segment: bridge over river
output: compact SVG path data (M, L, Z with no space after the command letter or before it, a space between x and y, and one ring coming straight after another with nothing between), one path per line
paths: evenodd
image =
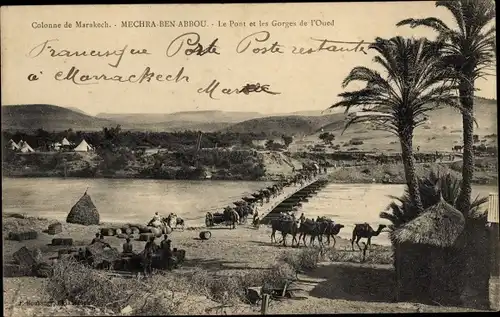
M320 176L309 181L301 186L293 186L284 190L283 194L275 198L272 203L266 206L265 211L261 212L262 214L266 214L261 220L261 224L270 224L272 219L277 218L281 212L293 210L297 210L302 204L306 202L320 190L327 185L328 181L325 174Z

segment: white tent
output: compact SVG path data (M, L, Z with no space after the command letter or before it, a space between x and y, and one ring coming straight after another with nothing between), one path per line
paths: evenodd
M23 144L20 150L22 153L26 153L35 152L29 145L28 143L23 141Z
M70 144L70 142L65 138L64 138L61 143L61 145L65 146L69 146Z
M74 149L75 152L87 152L92 150L92 148L85 140L81 140L83 141L76 147Z
M12 150L19 150L20 148L21 147L17 144L16 143L16 142L11 139L10 139L8 143L9 148Z

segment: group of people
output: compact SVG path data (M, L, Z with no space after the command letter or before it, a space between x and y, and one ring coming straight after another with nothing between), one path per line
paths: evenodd
M176 248L172 249L172 241L169 239L168 234L164 234L164 239L160 242L160 246L156 244L154 236L150 237L149 241L147 242L143 251L143 262L145 276L152 273L152 265L154 256L155 256L159 250L162 268L170 270L178 265L178 261L174 254L175 249ZM124 246L124 253L125 251L125 244Z
M155 241L155 237L151 236L147 242L142 252L138 254L134 252L130 237L127 237L125 242L122 246L122 256L131 257L140 256L142 261L141 261L145 275L152 275L152 270L153 258L159 253L161 260L162 268L170 270L178 265L178 260L175 256L176 248L172 248L172 242L169 238L168 234L164 234L163 239L158 246ZM102 243L104 247L107 247L111 248L110 244L104 241L104 236L97 232L95 237L90 244Z

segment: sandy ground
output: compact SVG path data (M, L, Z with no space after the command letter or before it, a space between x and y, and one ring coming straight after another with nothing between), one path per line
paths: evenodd
M463 308L443 307L409 303L393 303L390 282L392 278L392 265L364 265L352 263L321 263L320 267L307 275L299 275L298 287L303 288L308 299L280 301L271 301L268 313L272 314L305 313L346 313L387 312L392 313L442 311L470 311ZM270 267L286 252L299 252L298 248L285 247L270 243L271 229L265 226L255 229L248 225L242 225L233 230L226 227L218 227L210 229L212 235L210 239L204 241L197 238L201 229L191 230L175 230L171 235L174 247L185 249L187 253L187 261L180 271L196 267L219 273L235 273L242 270L258 270ZM43 299L43 279L30 277L4 277L5 314L12 316L59 315L77 315L91 312L101 315L103 311L96 311L89 308L74 308L40 307L33 304ZM23 246L39 247L47 258L56 255L57 247L47 246L54 237L72 237L77 245L89 244L99 226L83 226L63 223L63 233L53 236L42 232L37 240L20 242L4 240L4 261L9 262L13 253ZM29 227L39 230L44 229L51 221L45 220L4 218L3 235L15 226ZM258 307L242 307L230 312L234 314L258 314ZM120 248L124 241L116 237L105 237L106 241L114 247ZM337 238L336 250L348 247L350 242ZM140 241L133 241L134 249L138 251L142 250L145 243ZM364 286L364 278L373 279ZM380 281L373 281L374 277ZM378 287L375 283L382 283ZM25 304L20 308L21 303Z

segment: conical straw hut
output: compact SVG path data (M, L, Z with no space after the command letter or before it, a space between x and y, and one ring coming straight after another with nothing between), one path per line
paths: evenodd
M98 211L96 207L92 201L90 196L85 192L84 194L72 208L69 213L66 220L67 223L72 223L86 225L98 225L100 220L100 216Z
M441 303L453 301L460 292L459 277L460 265L457 261L461 251L460 242L465 226L465 219L462 213L446 202L441 196L440 200L434 205L428 208L419 216L393 232L391 238L395 245L395 264L399 287L398 294L404 297L409 296L437 301Z

